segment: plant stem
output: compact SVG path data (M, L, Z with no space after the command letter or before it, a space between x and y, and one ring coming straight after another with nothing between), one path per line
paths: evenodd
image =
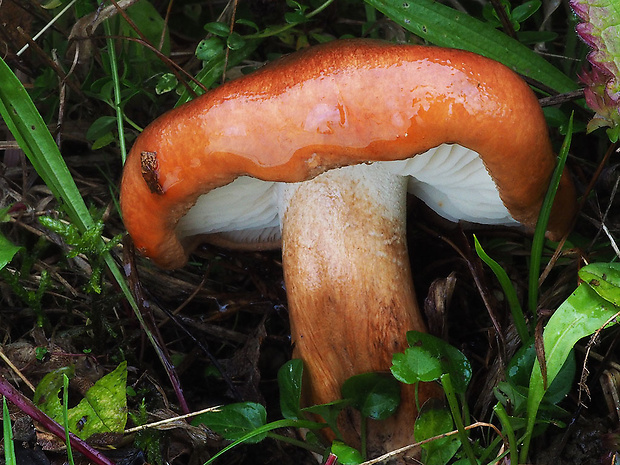
M257 39L275 36L292 28L299 25L301 23L292 23L280 27L266 30L260 33L252 34L243 37L247 40ZM318 14L330 5L335 0L327 0L322 4L314 10L306 15L306 18L309 19Z
M123 124L124 120L123 116L123 112L121 108L121 93L117 59L115 51L115 47L110 24L108 19L103 24L106 36L106 40L110 62L110 71L113 83L114 97L114 107L116 114L118 137L122 163L123 165L125 162L127 153L125 141L124 128Z
M74 465L70 438L69 433L70 435L68 416L68 402L69 380L66 374L63 374L63 424L65 431L65 440L67 451L68 460L70 465Z
M367 460L367 428L368 418L362 416L361 421L360 436L361 446L360 444L361 453L363 460Z
M517 447L518 447L515 435L513 429L506 411L501 403L497 403L494 408L494 411L498 417L502 425L503 429L507 433L510 452L510 464L517 464L519 463Z
M441 382L446 395L451 412L463 447L471 465L477 465L478 463L464 426L455 392L449 374L446 373L441 376Z
M494 260L486 253L480 244L476 236L474 235L475 248L478 255L485 264L490 267L498 280L506 297L513 319L516 328L522 343L524 343L529 340L530 336L529 330L526 323L522 308L519 302L516 291L505 270Z

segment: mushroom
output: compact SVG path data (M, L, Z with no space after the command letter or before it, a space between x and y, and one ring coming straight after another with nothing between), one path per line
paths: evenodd
M325 403L339 398L341 384L352 375L390 369L392 354L406 349L406 331L426 329L414 294L405 233L407 192L420 198L441 216L456 221L533 227L556 163L542 112L532 91L513 71L495 61L461 50L393 44L369 40L336 41L291 54L251 74L225 84L158 118L138 137L127 160L120 189L124 222L139 251L163 268L183 267L192 251L201 241L238 249L258 250L282 247L284 279L288 298L294 355L304 361L306 402ZM411 386L404 387L401 406L395 417L374 427L368 447L376 452L412 442L416 409ZM557 239L568 230L575 211L575 192L568 175L563 174L548 227L548 237ZM420 388L420 400L436 395L433 385ZM355 425L350 424L349 439L355 436Z

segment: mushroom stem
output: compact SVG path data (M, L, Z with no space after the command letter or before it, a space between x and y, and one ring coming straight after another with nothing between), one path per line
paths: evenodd
M305 183L283 184L280 204L282 223L284 277L287 291L295 358L303 359L305 372L305 401L310 404L326 403L341 398L340 389L345 379L360 373L389 370L393 353L404 351L407 346L406 332L410 330L424 331L425 327L416 302L409 262L406 240L406 178L391 174L382 164L353 166L332 170ZM368 450L378 452L412 443L416 409L411 386L403 387L401 406L395 417L380 425L369 425ZM344 419L341 425L346 440L359 444L359 427Z

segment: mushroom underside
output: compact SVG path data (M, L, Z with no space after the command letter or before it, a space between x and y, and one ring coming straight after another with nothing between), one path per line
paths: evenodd
M494 182L485 167L479 155L474 151L456 144L443 144L420 154L405 160L372 162L360 166L385 165L388 171L406 178L408 192L424 201L430 208L448 220L497 225L517 225L502 202ZM259 249L261 244L270 243L279 244L281 239L281 200L286 183L266 181L241 175L234 181L199 197L196 203L178 223L176 233L180 239L197 235L216 235L225 239L228 244L244 244L243 248L251 248L251 244L256 244Z

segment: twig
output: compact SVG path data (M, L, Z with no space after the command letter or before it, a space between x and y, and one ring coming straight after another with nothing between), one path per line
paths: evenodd
M589 371L587 368L587 361L590 355L590 352L592 348L596 343L602 330L606 328L606 327L620 316L620 312L613 315L599 328L592 335L586 347L583 366L579 384L578 403L580 406L582 403L582 394L585 390L587 396L590 397L589 392L587 388L586 381Z
M129 434L140 431L150 428L154 428L163 425L177 421L182 420L208 412L217 411L223 406L216 406L194 412L162 420L155 422L142 425L125 430L123 434Z
M458 430L455 430L412 444L403 447L389 452L383 455L362 463L359 465L373 465L392 458L414 448L416 448L433 441L458 434ZM496 431L496 432L502 439L505 444L506 440L499 429L495 425L484 422L477 422L465 427L465 430L468 430L480 427L489 427Z
M584 94L584 89L579 89L573 91L541 98L539 99L539 103L542 107L558 105L564 103L582 98L583 98Z
M33 392L35 392L35 388L25 376L11 361L0 348L0 356L11 369L28 387Z
M67 11L71 8L71 6L78 0L73 0L68 4L49 22L32 38L33 43L35 41L42 35ZM22 54L28 49L31 44L30 43L23 46L16 54L18 57Z

